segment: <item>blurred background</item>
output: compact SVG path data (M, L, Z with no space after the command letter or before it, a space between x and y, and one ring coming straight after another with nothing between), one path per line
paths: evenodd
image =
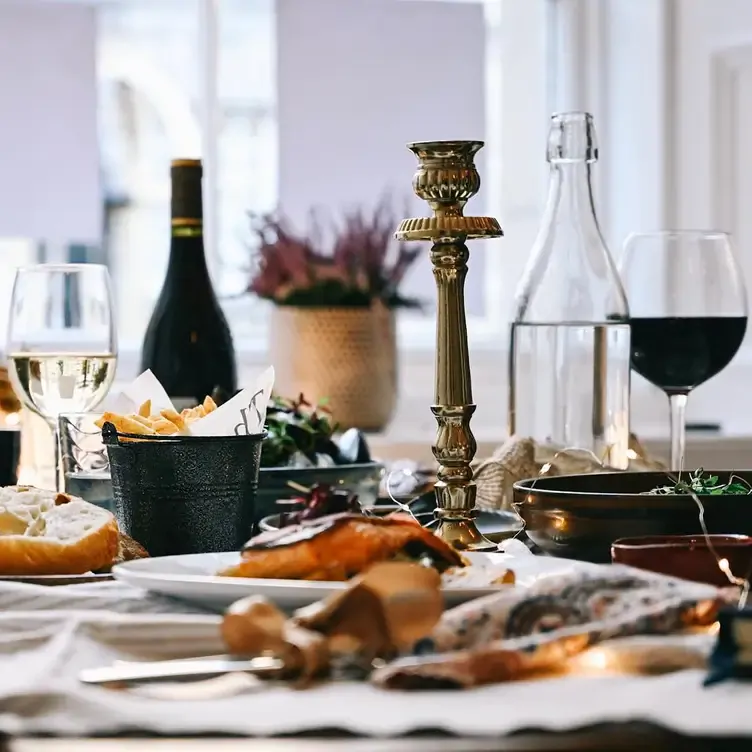
M253 257L247 212L281 211L301 225L314 207L335 215L351 207L372 207L388 193L398 213L425 214L409 185L416 163L406 141L469 137L487 141L478 163L484 185L467 212L497 216L506 234L503 240L472 244L467 293L476 411L472 426L480 441L497 442L505 435L508 328L512 297L541 219L547 184L545 144L549 115L556 110L586 109L594 113L602 153L597 174L599 216L612 253L617 257L627 233L664 227L719 228L734 233L749 285L752 223L744 209L751 190L752 145L745 136L752 125L752 4L744 0L79 0L0 0L0 296L7 301L15 266L32 261L100 261L110 266L119 313L119 382L136 376L142 336L165 273L169 247L169 160L174 157L201 157L205 164L206 245L212 273L234 335L242 379L267 363L268 303L245 293ZM401 442L429 442L433 434L434 285L427 254L411 271L405 291L427 301L426 310L399 313L399 405L387 433ZM746 345L730 366L689 400L689 420L719 423L727 437L750 435L752 349ZM632 429L646 437L668 436L665 396L634 375ZM0 304L0 328L5 328L6 307Z

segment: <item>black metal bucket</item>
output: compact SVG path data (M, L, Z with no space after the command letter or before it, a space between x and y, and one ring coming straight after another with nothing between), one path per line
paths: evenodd
M256 515L256 496L262 442L266 434L201 437L181 436L148 436L118 433L114 425L105 422L102 435L109 459L116 513L122 531L143 545L151 556L238 551L251 535Z

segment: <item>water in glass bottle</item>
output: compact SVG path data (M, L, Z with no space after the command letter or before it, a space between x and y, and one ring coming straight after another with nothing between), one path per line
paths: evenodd
M590 449L605 464L616 469L628 467L629 424L630 336L628 305L618 272L600 231L593 200L591 172L598 155L592 116L587 113L565 113L552 116L547 157L550 167L549 191L543 221L515 299L515 313L511 329L509 369L509 435L525 436L560 448Z

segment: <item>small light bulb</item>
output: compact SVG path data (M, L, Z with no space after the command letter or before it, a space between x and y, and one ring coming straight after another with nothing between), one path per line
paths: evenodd
M573 658L570 665L577 672L589 674L593 674L604 673L614 668L614 660L610 650L599 647L593 647Z

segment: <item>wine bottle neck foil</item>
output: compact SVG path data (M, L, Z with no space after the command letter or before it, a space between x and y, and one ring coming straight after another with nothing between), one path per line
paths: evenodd
M202 167L199 160L176 160L171 167L171 218L173 226L200 226L203 218L202 189Z

